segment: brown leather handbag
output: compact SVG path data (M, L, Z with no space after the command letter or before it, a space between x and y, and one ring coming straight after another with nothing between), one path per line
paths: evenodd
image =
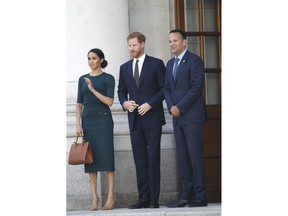
M77 136L76 140L71 146L68 160L68 164L72 165L87 164L93 163L93 157L91 147L89 142L86 142L82 137L82 143L77 143L79 136Z

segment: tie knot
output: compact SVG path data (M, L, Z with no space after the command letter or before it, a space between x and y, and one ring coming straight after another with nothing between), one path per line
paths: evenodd
M177 64L180 59L176 57L175 60L175 61Z

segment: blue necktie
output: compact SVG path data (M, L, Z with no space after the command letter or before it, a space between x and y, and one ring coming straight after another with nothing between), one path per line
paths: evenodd
M180 59L176 57L174 62L173 75L175 81L175 79L178 67L178 62Z

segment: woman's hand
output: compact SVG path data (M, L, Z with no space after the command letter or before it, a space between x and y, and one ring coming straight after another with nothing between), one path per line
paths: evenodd
M86 78L84 77L86 83L90 91L94 90L91 80L88 78Z
M82 136L80 137L84 136L84 134L83 129L81 125L77 125L76 128L76 135L78 136Z

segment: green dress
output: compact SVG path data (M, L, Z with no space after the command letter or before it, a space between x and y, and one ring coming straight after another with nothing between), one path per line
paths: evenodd
M102 102L89 90L88 86L85 82L84 77L89 78L92 82L94 89L100 93L113 99L114 99L115 78L111 75L104 72L97 76L90 76L88 73L80 77L78 83L78 88L77 103L83 103L82 120L82 124L84 135L83 139L90 142L92 150L94 162L91 164L84 164L85 172L86 173L101 171L115 171L114 156L114 145L113 132L114 124L110 109L107 105Z

